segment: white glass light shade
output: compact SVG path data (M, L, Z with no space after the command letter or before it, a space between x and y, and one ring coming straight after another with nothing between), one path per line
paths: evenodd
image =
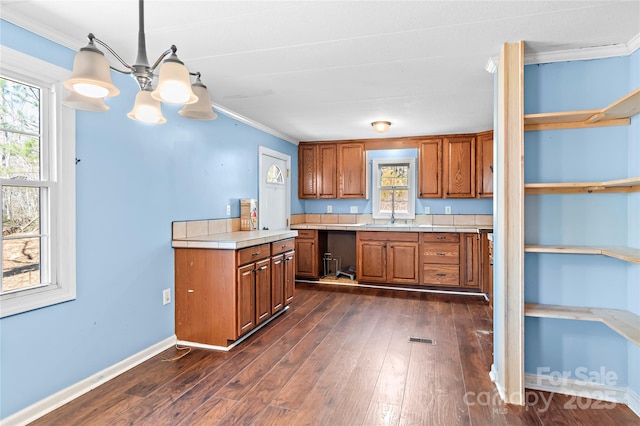
M140 91L136 96L135 103L132 111L127 114L130 119L151 124L161 124L166 122L166 120L162 114L160 102L155 99L151 96L151 92L147 91Z
M386 132L389 128L391 124L391 122L385 121L376 121L371 123L372 126L375 131L379 133L383 133Z
M71 91L76 92L86 97L97 98L112 97L118 95L121 91L112 83L109 64L106 58L100 53L91 50L81 49L75 56L72 75L69 79L64 82L64 86Z
M206 87L198 80L191 86L198 99L197 103L191 104L186 104L179 112L180 115L187 118L201 120L213 120L217 118L217 114L212 110L210 95Z
M170 60L166 60L162 65L159 72L159 79L157 87L152 93L153 98L159 101L177 104L191 104L197 102L198 98L192 91L189 76L189 71L182 63Z
M109 110L109 106L100 98L94 98L83 96L73 91L71 91L67 97L63 102L63 106L64 105L71 108L95 112L103 112Z

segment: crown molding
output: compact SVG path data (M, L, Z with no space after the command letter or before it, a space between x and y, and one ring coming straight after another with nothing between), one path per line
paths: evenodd
M15 11L5 5L2 9L2 14L0 18L6 21L22 28L37 35L45 38L58 44L73 50L78 50L79 47L86 45L88 41L86 37L80 38L74 38L64 34L44 24L34 22L32 18Z
M295 145L298 145L299 141L296 139L288 135L263 124L244 116L221 105L214 102L212 104L215 110L238 121L250 126L256 129L272 135Z
M562 50L551 52L531 53L525 54L524 63L525 65L573 61L599 59L613 57L630 55L640 48L640 32L626 43L577 49ZM484 69L490 73L496 72L499 58L496 56L489 59Z

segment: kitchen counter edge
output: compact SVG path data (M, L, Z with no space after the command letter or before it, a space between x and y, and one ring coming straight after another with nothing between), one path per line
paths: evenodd
M189 237L178 239L172 239L172 248L195 248L218 249L225 249L234 250L296 237L298 234L297 230L278 230L276 231L266 230L260 231L238 231L232 232Z

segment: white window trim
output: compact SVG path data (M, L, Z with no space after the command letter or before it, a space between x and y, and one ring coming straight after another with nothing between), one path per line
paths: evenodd
M391 213L381 213L379 208L380 202L380 165L400 165L409 164L408 187L409 194L408 207L409 213L403 213L395 212L393 217L397 220L411 220L415 219L415 208L416 194L415 177L416 173L415 158L386 158L372 159L372 179L373 183L372 206L372 217L375 219L391 219Z
M57 182L57 199L51 211L51 221L57 224L55 233L51 238L52 262L52 285L8 294L0 296L0 318L21 313L75 299L76 295L76 248L75 161L75 111L61 106L64 93L62 82L70 74L68 70L6 47L0 44L0 56L2 60L0 70L7 75L20 75L52 86L53 110L49 116L53 118L49 131L55 142L55 151L49 154L55 157L51 178Z

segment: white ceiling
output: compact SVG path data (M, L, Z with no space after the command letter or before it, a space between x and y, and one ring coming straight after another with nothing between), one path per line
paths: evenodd
M490 59L498 57L502 43L526 40L526 53L532 58L563 58L571 51L620 52L624 54L637 47L640 31L640 1L417 1L174 1L146 0L145 5L145 25L149 62L172 44L178 45L178 55L192 71L200 71L215 105L275 130L293 141L368 138L474 132L493 128L493 75L485 70ZM129 63L136 59L138 20L138 0L114 1L0 0L0 16L75 49L85 45L89 31L108 44ZM387 120L393 123L389 132L379 136L369 126L373 120Z

